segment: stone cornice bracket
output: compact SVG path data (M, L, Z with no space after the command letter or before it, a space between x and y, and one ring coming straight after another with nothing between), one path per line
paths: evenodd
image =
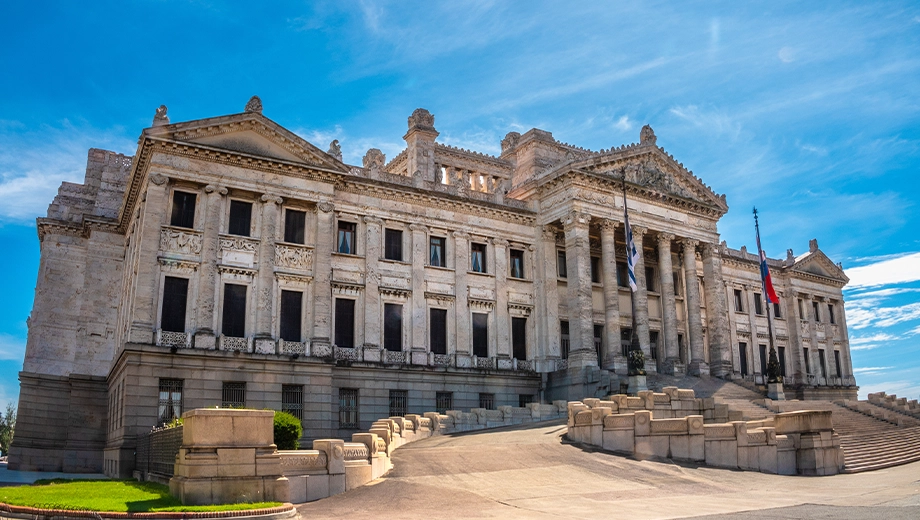
M154 184L160 186L164 184L168 181L168 178L164 175L158 173L154 173L149 176L149 181Z
M383 220L380 218L372 216L365 216L363 220L367 224L383 225Z
M326 213L332 212L334 209L334 204L327 201L319 202L316 206L319 211Z
M283 201L282 197L276 195L270 194L263 194L260 199L264 203L272 203L280 205Z
M428 227L424 225L415 223L413 223L408 226L411 231L416 232L421 232L425 233L428 231Z
M252 96L245 106L244 111L248 113L257 113L262 114L263 106L261 100L259 96Z
M657 235L657 243L659 244L666 243L670 244L670 242L674 240L675 236L674 234L659 232Z
M490 240L493 245L497 247L501 247L506 248L509 246L509 241L506 240L501 238L492 238Z
M456 230L451 232L452 236L456 239L460 239L467 240L470 238L470 234L463 231Z
M228 189L225 187L213 185L208 185L204 188L206 193L211 193L216 192L223 196L228 195Z
M617 221L609 219L600 219L599 225L602 230L606 230L615 231L619 227L620 223Z
M584 212L572 211L561 220L566 231L573 227L581 225L586 226L590 223L591 215Z

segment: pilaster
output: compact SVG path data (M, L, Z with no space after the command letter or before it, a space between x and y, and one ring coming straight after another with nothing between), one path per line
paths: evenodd
M138 267L134 300L134 307L131 317L131 326L127 341L138 343L154 343L154 329L158 320L156 313L158 306L160 269L158 262L140 261ZM141 241L137 254L141 259L155 259L159 250L161 227L166 224L168 216L168 178L161 174L153 173L149 175L141 226L138 231L136 239Z
M365 216L364 221L367 232L365 251L365 287L364 294L365 340L364 347L379 348L381 344L381 325L380 321L381 309L379 290L380 275L379 270L379 259L381 258L382 230L383 221L379 217Z
M468 289L468 271L470 267L469 248L469 234L461 231L454 231L452 235L454 239L455 276L456 344L457 366L468 366L470 362L471 350L471 317L469 308Z
M215 332L215 300L218 293L218 286L217 259L219 247L219 236L223 198L228 192L227 188L213 185L209 185L205 187L206 194L205 199L206 207L202 243L202 255L198 283L198 296L196 308L196 327L194 342L195 348L206 349L216 349Z
M604 305L605 311L605 336L604 346L600 362L603 368L610 370L616 370L617 361L624 364L626 359L619 355L619 349L621 334L620 326L619 291L616 262L615 231L619 223L605 218L600 224L601 235Z
M316 207L316 238L314 274L314 320L312 344L317 345L329 345L331 336L331 319L332 307L331 284L331 260L335 237L334 222L334 205L330 202L319 202Z
M259 267L257 275L257 294L256 333L254 337L255 352L262 353L275 353L275 344L273 335L275 318L274 305L274 244L277 237L277 230L279 218L279 207L282 202L282 197L271 194L265 194L261 196L262 206L262 223L259 250Z
M411 313L412 340L411 349L415 351L426 351L428 343L426 332L427 332L426 317L427 302L425 298L425 270L428 239L428 228L420 224L410 224L412 251L412 280Z
M538 351L536 358L541 361L549 358L558 359L560 355L559 305L558 294L557 268L556 263L557 258L556 239L557 229L553 226L543 226L539 228L538 261L535 265L535 291L536 305L539 318Z
M567 304L570 329L570 338L569 367L597 366L598 362L593 343L593 313L590 262L589 225L591 216L586 213L573 211L563 219L565 235L567 274Z
M494 308L496 328L496 356L500 358L511 358L510 326L510 318L508 308L508 296L507 279L509 256L508 249L509 241L502 239L491 239L494 250L496 304Z
M672 257L671 250L671 243L675 238L673 234L663 233L657 233L660 293L662 301L662 318L663 330L660 338L664 343L662 351L664 362L662 366L664 373L675 374L675 368L681 365L678 345L677 312L674 290Z
M680 241L682 247L684 272L686 283L686 303L688 319L688 327L690 346L690 363L688 369L689 374L697 376L709 375L709 368L704 359L704 347L702 327L701 306L699 287L699 280L697 275L696 248L699 241L685 238Z

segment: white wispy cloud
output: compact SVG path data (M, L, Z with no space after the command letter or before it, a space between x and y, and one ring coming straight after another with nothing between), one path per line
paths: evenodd
M631 130L634 126L627 115L623 115L614 123L614 127L622 131L627 131Z
M24 359L26 340L23 338L4 333L0 333L0 360L20 360Z
M914 252L893 258L889 258L870 264L845 270L846 275L850 278L849 288L881 286L913 282L920 280L920 252Z
M849 326L853 329L857 330L864 329L868 327L883 328L892 326L901 323L920 319L920 302L914 302L902 306L886 307L880 307L874 308L870 306L857 308L847 309L847 321Z
M890 366L886 366L884 367L862 367L853 369L853 373L857 375L860 374L879 373L895 368Z

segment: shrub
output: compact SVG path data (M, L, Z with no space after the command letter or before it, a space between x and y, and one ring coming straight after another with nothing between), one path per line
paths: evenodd
M274 418L274 441L279 450L297 450L299 445L298 441L302 434L303 430L301 422L293 415L287 412L275 411Z

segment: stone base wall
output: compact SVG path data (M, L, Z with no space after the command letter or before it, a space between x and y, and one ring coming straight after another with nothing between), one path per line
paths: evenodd
M854 401L858 399L858 387L854 386L827 387L821 386L803 386L795 389L796 398L803 400L825 400L829 401L838 400L852 400ZM787 394L787 399L790 398Z

